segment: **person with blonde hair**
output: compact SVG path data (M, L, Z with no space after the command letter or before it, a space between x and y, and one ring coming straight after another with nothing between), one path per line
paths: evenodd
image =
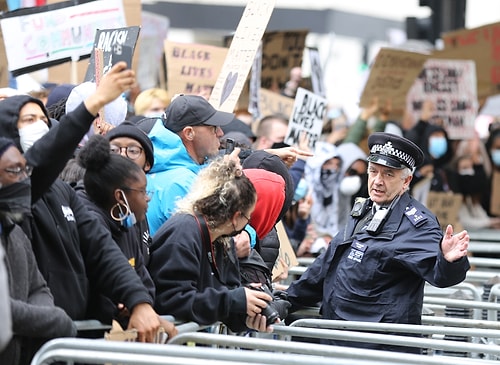
M257 197L255 187L240 166L234 160L219 158L200 171L188 194L178 204L178 210L160 228L153 237L150 260L148 268L155 283L156 291L155 309L162 314L172 314L177 320L192 321L202 325L209 325L220 321L236 332L252 329L263 331L269 331L263 311L272 299L270 295L241 285L239 267L234 245L230 237L242 231L249 221L255 208Z
M170 97L167 91L163 89L159 88L152 88L142 91L136 98L134 104L135 116L143 116L146 118L160 117L164 112L170 103Z

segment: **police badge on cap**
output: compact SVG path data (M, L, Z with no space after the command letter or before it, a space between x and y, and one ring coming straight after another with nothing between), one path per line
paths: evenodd
M408 139L389 133L377 132L370 135L368 139L368 145L370 150L370 154L367 159L368 161L393 168L398 169L402 169L406 167L413 169L421 165L424 160L424 154L420 148Z

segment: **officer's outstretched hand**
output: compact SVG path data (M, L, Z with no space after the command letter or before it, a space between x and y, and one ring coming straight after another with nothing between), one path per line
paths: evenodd
M454 235L452 225L448 225L441 243L441 249L445 259L449 262L453 262L458 260L467 255L467 251L470 239L467 231L465 229L461 232Z

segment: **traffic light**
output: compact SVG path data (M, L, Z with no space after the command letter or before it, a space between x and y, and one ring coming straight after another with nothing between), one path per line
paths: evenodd
M431 10L431 15L426 18L406 17L406 31L408 39L426 40L433 44L440 38L441 33L465 27L465 20L466 0L419 0L419 6L428 6Z

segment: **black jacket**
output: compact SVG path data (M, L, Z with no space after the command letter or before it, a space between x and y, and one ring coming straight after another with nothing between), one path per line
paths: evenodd
M56 179L84 135L89 129L94 119L82 103L74 112L67 114L25 153L28 164L34 167L31 179L32 185L32 217L30 227L24 227L26 232L31 239L39 268L45 278L52 293L56 304L64 309L73 320L87 319L86 315L90 286L127 306L131 310L139 303L153 303L151 296L125 258L107 230L101 226L96 216L88 212L74 191L68 184ZM0 135L14 140L21 151L17 122L20 110L27 102L34 102L40 105L40 101L29 96L22 95L8 98L0 102Z
M206 249L203 244L201 233L194 216L187 214L176 214L167 220L154 235L150 253L150 262L148 268L155 283L156 289L155 309L161 314L173 315L177 319L196 322L203 325L208 325L220 321L226 324L232 331L242 331L247 329L245 325L246 315L246 297L244 289L240 284L238 260L233 245L228 253L220 246L215 252L215 260L218 270L213 270L208 258Z
M133 227L129 228L122 227L119 223L113 220L110 216L109 211L99 208L90 198L84 190L78 189L77 194L81 199L86 208L97 216L101 225L110 231L113 239L115 241L130 265L135 271L148 291L151 297L154 298L155 292L154 284L148 271L145 266L141 242L137 231L138 227L134 225ZM116 306L107 296L99 295L98 298L92 298L97 301L94 306L89 309L89 316L98 319L103 322L110 323L113 318L117 319Z

